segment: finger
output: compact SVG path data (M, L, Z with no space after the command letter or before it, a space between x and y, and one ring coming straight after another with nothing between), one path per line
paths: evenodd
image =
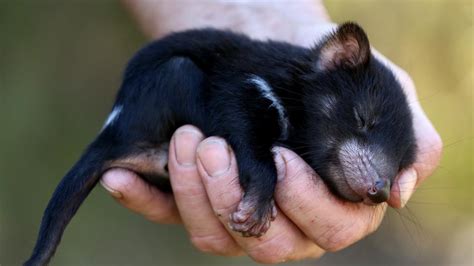
M411 167L411 168L405 170L400 173L396 178L391 190L390 197L388 203L391 207L398 208L403 208L406 204L414 192L416 184L417 184L418 176L415 168Z
M413 120L415 135L417 146L417 154L415 162L413 166L417 175L417 186L425 179L432 174L438 165L440 160L443 146L441 138L423 110L417 98L415 86L413 81L407 73L396 66L393 65L400 80L403 88L407 92L413 116Z
M127 170L116 168L108 171L103 175L100 182L105 189L121 204L125 207L137 213L154 222L161 223L180 223L180 219L178 211L172 195L162 192L155 187L148 184L136 174Z
M393 208L400 208L404 207L416 189L426 178L432 174L438 165L441 157L442 147L442 142L440 137L422 110L418 103L414 103L412 108L414 117L415 133L417 145L417 150L416 159L412 167L401 172L395 180L394 187L392 185L391 196L388 202Z
M290 150L283 148L275 148L277 161L286 166L286 174L279 181L276 188L275 198L283 213L304 232L304 234L325 250L334 251L347 247L372 232L379 226L386 208L386 204L375 206L367 206L360 203L353 203L340 200L331 193L320 178L300 157Z
M417 175L417 185L433 173L440 162L443 144L440 136L426 115L421 106L417 97L415 85L409 74L396 65L384 56L374 49L374 55L392 69L396 76L399 80L408 98L413 115L413 121L417 146L417 155L416 160L413 166Z
M392 69L396 76L399 80L408 98L413 115L413 120L415 135L417 146L417 153L415 162L411 168L406 170L399 174L392 189L389 203L392 207L399 208L403 207L407 202L415 190L426 178L432 174L438 165L441 158L443 144L440 136L424 112L420 104L416 94L416 89L413 81L409 75L403 70L373 48L374 55Z
M434 172L440 161L443 146L441 138L421 108L420 103L415 103L412 109L413 109L414 114L415 136L417 141L417 153L415 162L413 166L417 174L417 186Z
M171 140L168 167L169 167L171 184L176 202L178 208L183 222L190 236L191 241L199 250L216 254L229 256L234 255L239 255L242 251L214 214L207 197L206 191L197 170L196 163L196 149L198 145L204 137L202 133L196 128L192 126L183 126L176 131ZM221 157L223 164L227 160ZM227 159L229 165L231 159Z
M238 178L237 163L234 155L223 139L212 137L203 141L198 148L198 153L197 166L204 183L208 196L215 214L226 227L229 232L250 257L259 262L264 263L274 263L303 258L310 256L315 257L323 255L324 251L318 247L303 235L301 231L287 218L281 212L271 224L270 229L262 236L258 238L246 238L242 237L237 233L229 229L228 223L230 214L234 212L243 195ZM229 156L231 161L230 166L222 164L220 159Z

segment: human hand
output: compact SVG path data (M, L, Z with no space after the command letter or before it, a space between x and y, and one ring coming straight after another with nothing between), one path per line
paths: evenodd
M258 262L272 263L321 256L325 251L315 244L281 211L267 233L259 238L244 238L227 227L230 214L234 211L242 196L242 191L239 184L236 160L233 153L224 140L216 137L204 138L203 134L196 128L192 126L183 126L176 131L171 140L168 165L174 200L172 195L164 193L148 184L133 173L120 169L111 170L104 174L101 183L121 204L155 222L161 223L182 222L189 234L192 243L201 251L228 256L247 254ZM276 162L279 167L279 173L282 180L287 180L282 176L293 171L299 171L299 167L286 169L286 161L291 161L290 156L296 158L295 154L288 150L282 148L274 151L281 156ZM298 159L290 164L299 166L307 164ZM288 207L285 203L276 198L277 204ZM323 189L325 194L329 194L323 185L315 189ZM311 180L305 174L302 179ZM300 213L296 218L306 215ZM276 190L282 190L279 184Z
M335 251L352 244L378 228L387 205L383 204L375 208L361 204L344 202L333 196L316 173L300 158L292 151L282 148L275 149L279 178L274 197L279 208L279 214L268 232L260 238L243 238L238 234L228 229L227 225L229 216L236 207L242 196L237 176L236 162L231 150L222 139L212 137L205 139L198 129L191 126L184 126L176 131L170 143L169 169L174 196L164 193L149 185L133 173L117 169L109 171L103 176L102 183L121 204L155 222L162 223L176 223L182 221L190 236L191 241L199 250L216 254L230 256L245 254L260 262L273 263L321 256L325 250ZM397 188L393 188L391 193L396 198L390 204L396 207L400 206L404 195L409 198L410 194L397 193ZM414 171L429 171L425 169L418 169ZM404 174L397 181L402 182Z

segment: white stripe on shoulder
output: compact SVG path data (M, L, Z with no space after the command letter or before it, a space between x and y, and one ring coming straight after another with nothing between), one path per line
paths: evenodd
M111 112L106 120L102 129L103 129L112 124L116 121L122 111L123 107L121 106L117 106L113 108L112 112Z
M289 130L289 122L286 111L281 101L273 91L270 85L262 78L256 75L251 75L249 81L256 85L257 89L259 90L263 97L264 97L273 103L269 107L274 107L277 111L279 115L279 122L282 132L280 138L284 140L288 138Z

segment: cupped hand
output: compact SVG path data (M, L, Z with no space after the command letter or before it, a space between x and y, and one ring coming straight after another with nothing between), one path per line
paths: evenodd
M228 224L230 215L236 208L242 196L242 192L238 180L237 163L232 151L223 139L215 137L204 138L203 134L194 126L183 126L176 131L171 140L168 165L174 200L172 195L164 193L149 185L135 174L121 169L113 169L104 174L101 183L119 203L155 222L161 223L182 222L188 232L193 245L202 251L221 255L232 256L246 254L259 262L272 263L320 256L325 252L293 222L285 213L286 208L292 214L292 208L285 198L288 193L281 193L281 197L276 198L277 204L282 208L266 234L259 238L245 238L229 229ZM298 178L313 180L313 173L306 173L302 176L296 176L295 171L300 171L298 167L307 165L288 149L274 149L278 155L276 160L281 180L276 189L284 191L287 185L290 192L297 183L289 181ZM306 214L293 215L298 222L304 218ZM317 191L324 189L325 194L329 195L324 186L314 186Z
M133 173L122 169L113 169L104 174L101 183L119 203L153 221L159 223L183 223L194 246L202 251L220 255L231 256L246 254L258 262L269 263L320 257L327 251L335 251L349 246L377 229L384 215L386 203L375 207L341 201L332 195L317 174L295 153L285 148L275 148L275 162L278 168L278 181L275 194L275 199L279 208L277 217L268 232L260 238L244 238L228 228L229 216L235 209L242 196L237 175L237 164L232 151L223 139L212 137L206 139L198 129L192 126L183 126L176 131L171 140L170 147L169 168L174 196L162 192L148 184ZM411 194L401 190L406 183L406 178L416 178L411 184L419 184L434 168L439 159L439 153L432 149L430 153L420 153L413 169L401 173L392 191L391 206L400 207L407 201ZM428 132L425 125L416 133ZM432 165L431 170L426 165Z

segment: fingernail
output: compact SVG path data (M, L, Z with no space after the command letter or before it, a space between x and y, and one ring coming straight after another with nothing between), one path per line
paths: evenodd
M185 129L183 130L179 130L176 132L175 139L174 144L175 142L175 148L176 160L180 166L195 166L195 157L196 149L202 137L201 133L191 129Z
M417 182L417 175L416 171L412 168L410 168L401 174L401 175L398 179L397 183L399 188L400 200L400 205L402 208L405 206L412 195L415 189L415 186Z
M206 140L201 143L198 149L198 156L205 170L209 176L213 177L217 177L228 171L230 167L230 152L226 142L224 140L217 138L211 138Z
M116 190L109 185L109 184L113 183L113 179L112 181L113 175L109 174L105 174L100 181L100 183L109 193L113 197L118 199L123 198L123 197L122 193Z
M277 177L278 181L281 181L286 175L286 161L283 156L280 149L279 148L275 148L273 149L274 155L275 164L277 168Z

